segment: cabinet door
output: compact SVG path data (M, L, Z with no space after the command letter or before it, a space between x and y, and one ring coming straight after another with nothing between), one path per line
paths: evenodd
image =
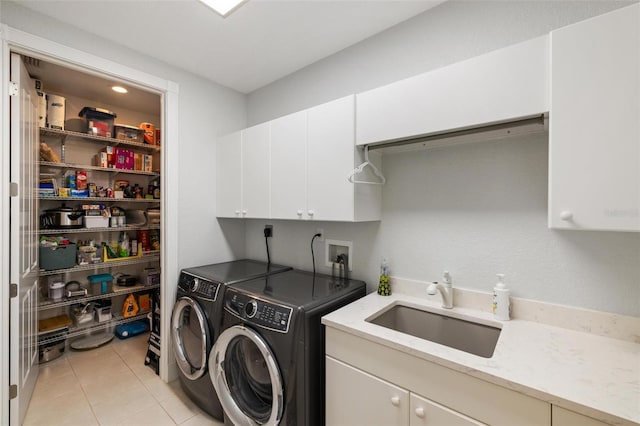
M549 224L551 228L601 230L640 231L640 24L640 5L636 4L551 32L551 82L549 198Z
M498 50L365 92L357 95L357 144L360 145L419 136L507 121L519 118L534 116L548 111L548 38L544 36Z
M307 218L320 220L337 221L341 220L352 221L354 217L354 195L353 184L348 181L347 177L354 167L354 135L355 127L354 96L349 96L312 108L308 110L308 122L307 187L308 193Z
M242 140L241 135L241 131L221 137L217 139L216 163L216 213L217 217L241 217L241 184L242 180L241 155Z
M326 425L331 426L344 426L363 425L372 426L405 425L409 424L409 392L361 371L330 357L326 357Z
M597 420L556 406L552 406L552 426L606 426L606 423Z
M279 118L271 122L271 217L275 219L301 219L306 217L307 197L306 179L307 161L307 110Z
M270 123L268 122L251 127L242 131L242 215L246 218L269 218L270 162Z
M427 399L418 396L412 393L410 397L410 426L439 426L443 425L450 426L480 426L485 424L477 421L462 414Z

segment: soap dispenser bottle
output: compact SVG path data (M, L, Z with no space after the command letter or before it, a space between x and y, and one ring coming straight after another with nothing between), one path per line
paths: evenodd
M389 270L386 259L383 259L381 264L380 271L380 275L378 288L377 293L380 295L387 296L391 295L390 281L389 276Z
M503 283L504 274L497 274L498 280L493 290L493 313L496 319L504 321L510 320L510 299L509 301L510 292L506 285Z

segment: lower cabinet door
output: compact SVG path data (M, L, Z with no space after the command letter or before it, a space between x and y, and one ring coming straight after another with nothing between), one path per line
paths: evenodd
M370 426L409 425L409 392L392 384L382 380L332 358L327 356L326 361L326 426L348 426L365 425Z
M607 424L598 420L583 415L578 413L555 406L552 406L552 426L606 426Z
M410 397L410 426L455 426L486 425L464 415L434 402L416 395L412 393Z

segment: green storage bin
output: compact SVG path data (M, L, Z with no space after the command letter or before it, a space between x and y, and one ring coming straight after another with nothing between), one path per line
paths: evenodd
M51 270L71 268L76 266L77 248L76 243L71 243L68 245L63 245L52 247L40 246L39 253L39 265L40 269Z

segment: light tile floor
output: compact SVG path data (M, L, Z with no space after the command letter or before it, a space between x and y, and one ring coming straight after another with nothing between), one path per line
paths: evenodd
M62 357L41 365L38 380L24 422L24 426L91 425L149 425L160 426L167 425L202 426L206 425L219 426L223 424L202 411L186 396L177 380L168 384L163 382L150 367L143 365L148 345L148 333L124 340L115 339L103 347L87 351L73 351L68 349Z

